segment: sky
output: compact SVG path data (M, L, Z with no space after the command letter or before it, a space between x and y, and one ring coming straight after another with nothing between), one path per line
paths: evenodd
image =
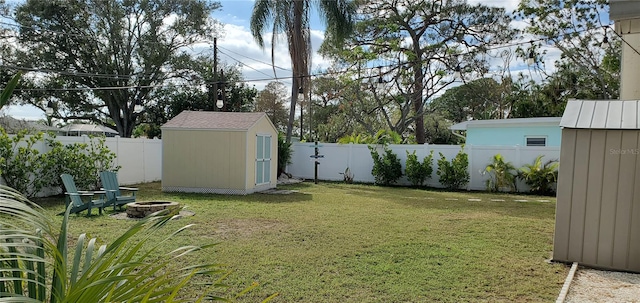
M291 76L291 67L288 50L284 39L278 41L275 48L275 56L274 60L276 75L271 64L271 35L265 35L265 48L261 49L254 40L249 30L249 24L254 2L253 0L221 0L222 9L212 13L212 18L216 19L223 24L223 33L218 38L218 55L222 64L233 65L238 63L245 80L249 85L253 85L260 90L269 82L278 77L286 85L292 82L287 78ZM313 52L311 72L329 67L330 62L316 53L323 40L324 34L324 26L315 12L311 14L311 39ZM11 106L3 111L7 114L21 119L36 120L46 118L41 110L28 106ZM472 4L480 3L492 6L504 7L508 12L512 12L517 6L519 0L467 0ZM212 52L212 45L202 44L194 48L194 52ZM526 69L526 63L521 62L511 66L513 70ZM554 61L554 54L550 53L545 60ZM546 66L553 66L552 62Z

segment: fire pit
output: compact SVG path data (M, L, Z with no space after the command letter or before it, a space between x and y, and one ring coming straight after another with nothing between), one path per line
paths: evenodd
M174 209L179 207L179 203L175 202L165 201L148 201L144 202L138 202L130 203L126 205L126 212L128 217L135 218L142 218L147 216L155 212L167 209Z

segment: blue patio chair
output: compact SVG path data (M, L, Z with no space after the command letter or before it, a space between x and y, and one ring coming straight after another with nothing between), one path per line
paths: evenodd
M138 190L138 188L125 187L120 187L117 178L117 174L113 172L108 171L104 171L100 173L100 177L102 184L106 196L106 200L105 206L113 205L115 211L118 206L121 210L123 205L130 203L135 202L136 198L136 193ZM121 192L126 191L130 194L125 195Z
M106 200L101 198L95 200L94 197L97 193L88 191L79 191L76 186L74 180L72 176L68 174L61 174L61 178L66 191L65 193L66 199L66 207L68 208L70 203L72 206L70 213L79 213L87 209L87 216L90 216L93 208L98 208L100 215L104 209Z

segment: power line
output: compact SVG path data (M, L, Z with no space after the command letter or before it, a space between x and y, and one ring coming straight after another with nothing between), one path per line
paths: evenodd
M268 77L270 77L271 76L246 64L234 58L228 54L222 51L219 52L227 56L233 60L241 64L242 65L247 67L255 71ZM218 47L219 49L221 48L219 47Z
M223 47L218 46L219 49L223 49L229 52L242 57L261 63L266 65L276 67L274 68L286 71L291 72L291 71L292 70L288 69L274 65L271 63L269 63L253 58L247 56L230 50ZM228 53L227 56L229 56ZM237 60L236 61L241 62ZM234 58L231 59L233 59L235 60Z
M106 74L73 72L27 67L8 65L0 65L1 68L13 69L27 71L49 73L57 73L63 75L83 77L91 77L111 79L129 79L139 76L137 75ZM547 37L513 43L498 45L481 49L470 50L456 54L456 56L473 54L528 44L538 42L545 41L562 36L577 34L593 30L595 28L591 28L569 33L561 34L556 37ZM166 87L171 85L165 84L157 84L159 85L135 86L90 87L80 88L37 89L18 89L24 91L81 91L104 90L133 89L131 88L147 88ZM260 73L268 77L259 79L245 79L240 82L255 82L270 81L282 79L293 79L293 76L275 78L248 65L228 54L223 52L227 56L231 59ZM314 77L344 74L348 70L340 71L328 71L311 74L304 77ZM389 67L399 67L412 62L404 62L399 64L388 64L365 68L365 70L370 70ZM265 64L273 66L272 64L251 58L223 48L227 51L246 58ZM174 86L195 86L191 84L184 84L180 85L172 84ZM626 44L630 45L625 39L616 32L616 33ZM276 68L287 71L291 71L277 66ZM640 54L638 50L632 47L636 53Z
M640 55L640 51L637 49L627 41L623 38L624 37L615 30L612 31L617 35L615 36L617 36L628 46L637 54Z
M87 77L99 78L112 79L128 79L139 76L137 75L109 74L77 72L64 71L48 69L41 68L29 67L10 65L6 65L0 64L0 68L10 69L24 71L36 72L49 73L53 73L70 76Z

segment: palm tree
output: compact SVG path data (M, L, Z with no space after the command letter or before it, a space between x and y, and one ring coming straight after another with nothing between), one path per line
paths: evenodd
M201 302L207 300L230 301L217 295L227 287L221 282L228 274L227 270L216 264L193 264L184 257L213 245L193 245L180 247L165 255L159 255L160 243L169 243L175 235L190 226L183 227L167 235L163 242L152 242L150 236L155 233L164 233L161 229L176 215L179 209L151 215L135 224L114 241L105 245L99 245L96 238L89 239L86 234L79 235L74 245L68 245L68 227L70 207L65 212L60 229L56 230L54 221L46 215L41 207L25 198L18 192L8 187L0 186L0 234L0 302L49 302L53 303L76 302L184 302L189 295L186 287L195 283L196 275L207 282L199 285L205 289L195 298L190 298L190 302ZM167 269L169 263L184 264L176 269ZM258 285L254 284L238 294L243 294ZM262 302L274 298L275 294Z
M250 22L251 33L260 47L264 48L263 33L267 27L271 25L272 41L272 65L274 65L274 46L278 35L284 33L287 39L288 47L292 63L292 80L290 112L286 135L286 142L291 142L292 129L295 113L295 108L298 98L298 93L301 88L303 92L308 92L309 86L308 82L311 49L309 15L312 4L316 5L321 17L327 25L327 36L334 43L341 43L352 31L356 4L351 0L256 0Z
M21 72L20 72L14 76L7 84L4 89L0 92L0 108L7 104L10 97L13 91L17 85L21 76Z

